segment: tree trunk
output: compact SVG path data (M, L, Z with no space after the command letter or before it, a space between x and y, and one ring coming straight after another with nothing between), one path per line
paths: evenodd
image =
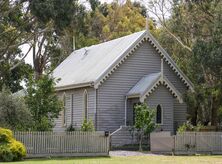
M143 134L144 133L140 132L139 137L139 151L143 152L141 151L143 151L142 148L142 142Z

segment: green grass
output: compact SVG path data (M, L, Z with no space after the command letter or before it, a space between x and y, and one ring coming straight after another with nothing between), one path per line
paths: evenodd
M91 157L71 158L63 158L43 159L27 159L24 161L16 162L11 163L13 164L160 164L164 163L171 164L199 164L204 164L209 163L214 164L222 164L222 156L171 156L155 155L151 155L149 156L140 156L120 157Z

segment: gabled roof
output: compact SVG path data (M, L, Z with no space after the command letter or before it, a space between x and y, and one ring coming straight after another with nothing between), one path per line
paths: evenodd
M57 90L61 90L74 88L88 86L93 86L97 88L126 60L128 56L132 55L135 50L146 40L150 42L160 55L170 66L184 83L188 87L193 91L193 86L190 81L177 66L171 58L158 43L152 35L147 31L141 31L130 35L113 40L96 45L91 46L80 49L75 51L56 68L53 72L53 77L62 79L57 83L56 88Z
M174 86L161 72L157 73L154 73L147 75L140 79L134 87L127 93L127 97L130 98L139 97L141 102L144 102L145 98L149 96L152 92L154 92L157 87L161 84L165 86L166 86L167 90L168 88L170 92L174 97L176 97L179 102L181 103L183 102L182 95Z
M108 70L109 70L113 63L117 62L123 55L127 50L130 47L139 39L144 36L144 30L130 35L113 40L96 45L79 49L75 51L56 68L53 72L53 76L56 78L62 78L56 86L56 88L69 87L67 86L74 87L80 85L92 85L99 80L101 76Z

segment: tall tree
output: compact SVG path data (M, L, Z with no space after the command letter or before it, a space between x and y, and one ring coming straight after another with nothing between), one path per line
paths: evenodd
M155 15L161 27L160 34L158 38L162 44L191 79L194 83L196 87L196 93L192 94L189 93L188 101L189 105L189 110L192 114L191 117L194 124L200 121L205 124L211 123L213 125L217 125L218 116L217 112L221 107L220 99L221 87L221 38L221 24L222 2L217 0L205 1L197 1L193 0L185 1L167 1L161 0L153 1L151 0L148 6L149 12ZM204 116L203 113L207 113Z
M45 69L47 69L51 61L51 58L60 56L61 54L59 43L59 38L62 33L63 29L69 26L71 22L73 17L76 13L78 6L78 1L74 0L69 0L65 1L61 0L50 1L50 0L45 1L39 0L34 0L29 2L30 6L30 12L34 17L33 19L37 21L32 27L32 32L35 38L32 40L33 58L33 63L35 72L35 76L37 79L41 76ZM55 62L55 60L52 61Z
M29 40L33 38L33 36L29 31L29 26L33 23L30 21L33 17L29 17L29 13L27 8L23 6L25 6L25 1L19 1L21 0L13 1L6 0L4 1L0 1L0 64L5 63L9 65L10 70L14 70L13 69L20 64L14 59L21 58L21 62L25 58L30 50L30 49L24 54L23 54L20 46L24 44L28 43Z
M30 24L27 9L26 11L24 7L25 1L12 1L6 0L4 1L0 1L0 91L4 85L10 88L12 92L15 92L22 88L20 84L24 77L28 76L31 67L24 63L24 59L30 51L30 49L23 53L20 45L26 44L33 36L28 31Z

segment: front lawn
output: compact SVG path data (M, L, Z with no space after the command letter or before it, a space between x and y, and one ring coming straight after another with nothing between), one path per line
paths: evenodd
M138 164L160 164L165 163L169 164L173 163L173 164L177 163L182 164L204 164L209 163L213 164L215 163L219 164L220 163L222 164L222 156L172 156L154 155L150 155L148 156L140 156L120 157L95 157L89 158L91 157L71 158L64 158L44 159L28 159L24 161L18 162L12 162L12 164L38 164L36 163L45 164Z

